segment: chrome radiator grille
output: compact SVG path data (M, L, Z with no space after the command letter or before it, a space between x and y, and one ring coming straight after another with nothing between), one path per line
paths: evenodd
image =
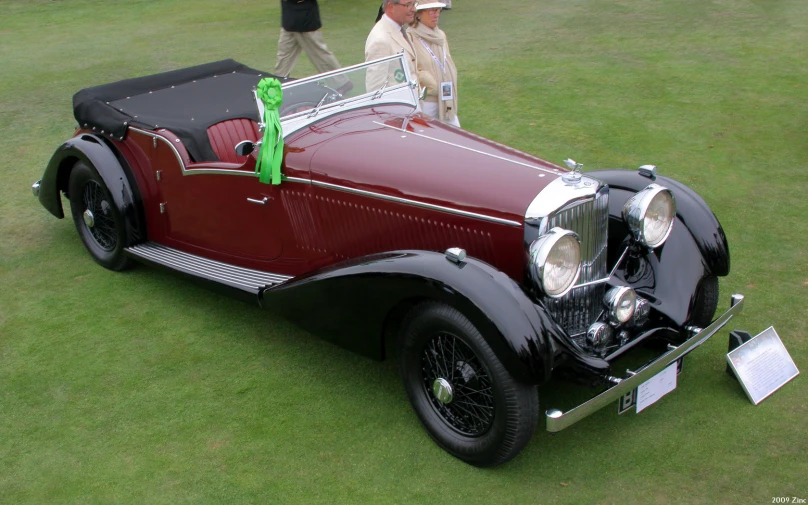
M593 199L575 203L548 217L548 229L559 227L576 232L579 236L581 243L582 270L576 285L582 284L607 277L607 264L608 196L608 189L604 189ZM547 306L558 323L573 337L583 338L590 324L601 314L602 302L606 287L604 283L583 287L574 287L565 297L547 300Z

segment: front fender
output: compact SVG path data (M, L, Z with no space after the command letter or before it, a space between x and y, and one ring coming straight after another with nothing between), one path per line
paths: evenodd
M264 291L261 296L261 304L296 322L301 326L337 344L376 359L383 358L383 327L388 314L400 304L431 299L446 303L461 311L478 329L507 370L520 381L537 384L548 380L553 367L552 339L561 339L561 331L546 314L535 306L514 281L488 264L469 258L459 264L449 261L443 254L426 251L395 251L346 261L294 279Z
M683 225L688 230L704 261L704 265L710 273L716 276L727 276L730 269L730 254L727 240L719 221L707 204L697 193L687 186L668 177L656 176L653 180L634 171L613 169L588 172L586 173L605 182L610 186L610 216L618 219L622 223L622 209L626 201L632 196L654 182L671 190L676 200L678 225ZM629 231L624 226L625 234ZM612 231L610 226L610 236Z
M145 220L142 214L142 201L128 166L102 138L91 134L81 134L63 143L52 156L47 166L40 183L39 201L51 214L61 219L64 215L59 191L67 191L71 168L76 162L82 161L96 169L109 191L117 208L125 218L127 229L127 246L145 239Z
M701 197L688 187L670 178L657 176L654 180L629 170L604 170L587 173L610 185L609 261L612 266L628 244L629 232L622 217L622 209L627 200L653 182L669 188L676 199L677 213L671 234L662 246L651 252L639 247L633 249L639 254L629 255L615 273L621 282L632 286L658 310L677 325L682 326L688 323L700 282L708 275L724 276L729 273L730 263L729 248L723 229L713 213Z

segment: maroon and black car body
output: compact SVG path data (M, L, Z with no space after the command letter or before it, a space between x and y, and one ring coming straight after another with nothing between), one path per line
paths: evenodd
M638 170L602 170L583 173L571 159L564 168L420 114L416 89L399 55L300 80L284 80L280 116L284 143L281 184L261 184L255 170L262 134L263 107L252 91L266 74L229 60L88 88L74 95L75 134L57 149L33 191L43 206L58 218L64 217L61 194L67 195L76 229L93 259L113 271L128 268L136 261L170 269L215 289L270 309L336 344L377 359L385 359L385 341L392 338L404 385L417 415L432 438L453 455L479 467L501 463L515 456L528 443L538 421L538 386L556 377L602 387L602 393L568 410L545 409L547 430L561 430L609 403L633 404L637 386L672 367L741 311L743 296L733 295L730 307L716 316L719 277L729 274L729 249L723 229L709 207L694 191L645 165ZM668 344L650 361L621 377L613 369L614 361L651 340ZM333 84L348 81L348 93Z

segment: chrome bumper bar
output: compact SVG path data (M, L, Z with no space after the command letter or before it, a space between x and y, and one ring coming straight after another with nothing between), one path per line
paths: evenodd
M577 422L609 404L614 402L663 370L669 365L705 342L723 327L736 315L742 311L744 297L738 293L731 296L731 305L729 309L708 326L677 347L672 349L627 378L621 379L614 379L615 385L586 402L566 412L555 409L546 410L546 430L552 432L558 432Z

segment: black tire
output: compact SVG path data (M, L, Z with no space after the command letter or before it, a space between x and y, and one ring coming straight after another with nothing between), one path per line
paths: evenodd
M68 192L72 215L77 231L90 255L98 263L106 268L116 271L124 270L132 265L131 260L124 254L125 240L125 225L123 217L117 208L105 184L95 169L82 162L78 162L72 169L68 185Z
M719 295L719 285L717 277L713 276L706 276L700 283L695 295L693 307L690 320L691 325L703 328L709 325L713 320L718 305Z
M452 307L436 302L425 302L412 310L404 320L398 343L398 361L405 389L415 411L426 430L436 443L452 455L475 466L491 466L503 463L515 457L527 444L536 428L538 415L538 387L517 382L506 370L477 329L465 316Z

